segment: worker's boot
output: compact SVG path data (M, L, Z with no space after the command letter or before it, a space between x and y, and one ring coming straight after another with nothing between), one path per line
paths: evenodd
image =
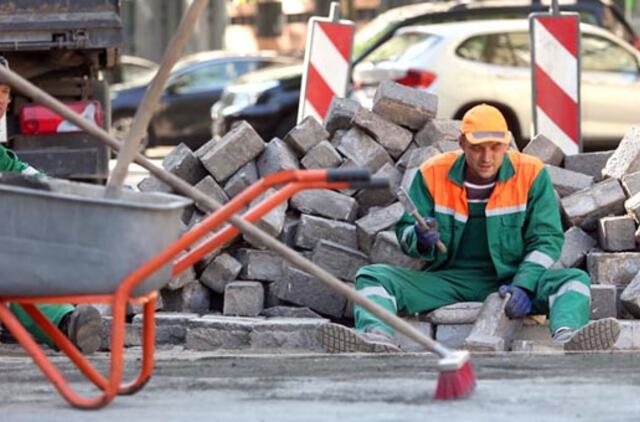
M601 351L610 349L616 342L620 334L620 325L616 318L606 318L592 321L587 324L578 330L566 329L558 329L553 336L553 342L556 344L563 344L565 351Z
M94 307L90 305L79 305L74 310L65 316L59 326L61 330L83 354L92 354L99 348L102 338L102 319L98 310Z
M334 353L348 353L353 352L376 353L394 353L403 352L397 345L393 344L390 337L378 331L374 331L359 333L352 329L338 324L328 323L321 326L316 332L316 336L327 352Z

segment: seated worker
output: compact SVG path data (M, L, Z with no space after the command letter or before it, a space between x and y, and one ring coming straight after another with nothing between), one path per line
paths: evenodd
M58 326L65 335L85 354L90 354L96 351L100 345L102 334L102 322L100 314L95 307L88 305L82 305L77 307L67 304L55 304L49 305L38 305L38 307L48 319ZM14 152L0 145L0 172L12 172L27 175L36 175L40 174L36 169L19 160ZM10 309L21 323L34 337L37 341L45 343L52 347L56 347L49 338L18 304L10 304ZM0 118L4 117L11 99L11 87L7 84L0 80ZM0 65L9 67L7 60L0 55Z
M372 301L393 313L404 312L412 315L459 302L484 300L490 293L498 291L502 297L511 294L506 306L506 314L511 318L522 318L530 314L547 314L553 343L564 345L565 350L602 350L610 348L619 337L620 327L617 319L609 318L589 322L590 308L590 279L587 273L576 268L558 269L549 268L559 259L564 239L559 210L550 177L542 162L534 157L514 151L507 151L511 137L504 117L497 108L484 104L472 108L464 115L458 140L462 151L441 154L422 164L411 185L409 195L432 228L426 230L406 212L396 224L396 235L404 253L425 260L429 265L423 272L381 264L365 266L356 274L356 290ZM363 308L355 306L355 330L336 324L327 324L316 333L329 352L353 352L400 351L392 341L393 329ZM435 246L440 239L448 250L443 254Z

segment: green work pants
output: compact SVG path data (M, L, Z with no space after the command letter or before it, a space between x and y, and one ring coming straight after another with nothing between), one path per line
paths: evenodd
M497 291L501 284L510 284L511 280L497 280L494 271L469 268L454 268L431 272L425 271L418 271L382 264L375 264L361 268L356 276L356 289L369 299L393 313L403 312L412 315L433 310L440 307L460 302L471 301L484 301L489 294ZM579 269L550 269L544 273L532 298L532 314L546 314L550 320L550 329L552 333L560 327L579 328L588 322L590 311L590 280L587 274ZM377 329L393 336L394 330L370 313L356 305L354 311L356 330L361 331L368 329Z
M10 306L11 311L30 334L34 337L37 342L45 343L51 347L55 347L55 345L40 327L26 312L21 306L12 303ZM58 305L51 305L46 304L42 305L37 305L38 308L54 325L59 326L60 323L65 315L74 310L74 306L66 304Z

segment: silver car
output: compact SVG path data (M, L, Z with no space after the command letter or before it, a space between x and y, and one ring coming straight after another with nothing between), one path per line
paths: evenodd
M531 87L529 21L523 20L472 21L403 28L354 68L353 77L355 90L352 96L366 105L370 105L375 89L380 81L389 79L433 93L439 96L438 117L459 119L472 106L482 102L494 104L501 109L507 118L514 136L521 146L531 136ZM640 122L640 53L629 44L603 29L587 24L581 24L581 99L583 148L587 150L614 148L631 126Z

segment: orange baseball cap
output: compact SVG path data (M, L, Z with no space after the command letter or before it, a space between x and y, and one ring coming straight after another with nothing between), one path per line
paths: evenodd
M486 142L497 142L506 144L510 144L511 136L505 119L501 112L495 107L483 103L468 110L464 115L462 120L461 131L472 145Z

